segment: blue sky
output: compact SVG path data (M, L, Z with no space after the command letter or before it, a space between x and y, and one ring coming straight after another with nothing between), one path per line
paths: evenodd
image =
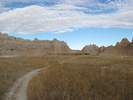
M115 45L117 41L120 42L122 38L127 38L131 43L131 41L133 37L133 0L0 0L0 32L4 33L8 33L10 35L18 37L21 37L25 39L29 39L34 40L32 39L37 38L40 40L53 40L53 38L57 38L59 40L64 41L68 44L71 49L77 49L81 50L85 45L94 44L95 44L99 47L105 45L103 46Z

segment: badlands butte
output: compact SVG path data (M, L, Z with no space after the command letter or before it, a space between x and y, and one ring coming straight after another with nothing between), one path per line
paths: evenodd
M38 40L36 37L33 41L26 39L19 38L12 36L8 36L8 34L4 34L0 33L0 56L31 56L48 55L65 54L77 54L92 55L96 55L113 56L133 56L133 39L132 42L130 42L125 38L123 38L121 42L117 42L115 46L113 46L103 47L105 46L99 47L95 45L87 45L81 50L74 50L70 49L68 45L64 41L60 41L56 39L53 39L53 41L45 40Z

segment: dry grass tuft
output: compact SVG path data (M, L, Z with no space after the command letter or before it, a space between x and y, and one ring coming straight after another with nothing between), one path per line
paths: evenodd
M133 59L131 58L119 58L109 57L111 58L103 57L85 56L81 56L81 57L72 60L66 63L59 65L52 66L42 71L30 81L29 86L28 92L29 96L29 100L133 100Z

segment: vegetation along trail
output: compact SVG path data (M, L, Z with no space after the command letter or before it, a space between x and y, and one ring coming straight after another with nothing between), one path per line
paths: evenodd
M8 91L8 92L4 94L3 99L6 100L27 100L27 90L28 84L30 80L33 76L37 75L39 71L40 71L47 68L48 67L53 65L49 65L49 66L42 68L37 69L33 71L29 72L16 80L13 85ZM62 64L70 60L71 59L67 60L64 60L59 62L59 64Z
M39 68L41 69L37 69L33 71L29 72L16 80L16 81L11 89L9 89L9 92L5 94L5 98L3 99L8 100L27 100L27 89L28 83L32 77L36 75L40 70L45 69L43 68ZM47 68L46 66L45 68Z

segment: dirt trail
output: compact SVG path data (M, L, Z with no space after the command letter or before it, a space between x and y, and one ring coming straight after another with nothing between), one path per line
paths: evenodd
M8 90L9 92L4 94L4 100L27 100L27 90L28 84L31 78L37 74L40 70L47 68L46 66L45 68L43 68L37 69L28 73L17 79L12 88Z
M37 75L39 71L48 67L50 66L48 66L43 68L42 68L34 70L34 71L29 72L16 80L13 85L13 87L9 89L7 93L4 94L3 99L4 100L27 100L27 90L28 84L30 80L33 76ZM57 64L62 64L78 57L73 57L75 58L71 58L68 60L61 61Z

